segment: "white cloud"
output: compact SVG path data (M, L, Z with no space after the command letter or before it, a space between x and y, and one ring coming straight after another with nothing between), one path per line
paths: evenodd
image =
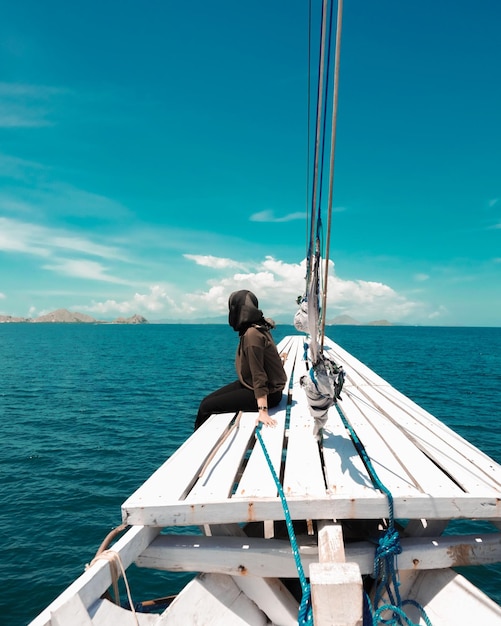
M428 319L433 320L435 320L448 314L448 309L444 306L439 306L438 309L432 312L428 315Z
M126 256L116 247L99 244L85 238L60 229L49 228L35 224L7 218L0 217L0 250L8 252L18 252L34 256L50 257L61 251L71 251L100 258L112 259L126 261Z
M0 153L0 177L8 180L13 191L9 192L2 189L0 193L0 209L17 217L21 213L54 217L63 216L65 220L69 216L97 217L101 220L111 221L117 219L124 219L130 216L129 210L120 203L105 196L91 192L57 180L51 180L51 172L49 168L39 163Z
M199 255L185 254L183 255L186 259L194 261L198 265L216 269L237 268L243 267L241 263L227 258L216 257L211 255Z
M41 164L14 156L3 153L0 153L0 176L6 178L25 181L31 177L35 173L40 173L45 169Z
M52 101L64 94L69 94L68 90L41 85L36 85L0 82L0 128L33 128L53 125L49 118L51 113Z
M296 298L304 292L305 284L306 263L288 263L268 256L254 267L237 272L231 272L233 265L239 265L236 261L225 266L226 275L213 278L206 282L207 288L194 292L183 292L181 287L152 286L146 293L136 293L129 300L96 302L86 308L80 307L82 311L111 314L140 313L152 321L156 319L177 320L224 318L227 313L228 296L234 291L241 289L251 289L257 296L264 314L290 324L297 309ZM423 303L411 300L383 283L363 280L344 280L334 273L334 264L331 260L329 267L327 318L329 320L340 314L348 314L362 322L384 319L394 322L403 322L415 319L424 319L430 314ZM220 266L216 264L216 269L221 270Z
M36 87L36 86L11 83L0 83L0 128L28 127L40 127L49 125L48 114L49 110L47 104L48 99L58 91L45 87Z
M255 213L250 216L250 221L279 223L291 221L296 220L304 220L306 215L305 212L297 212L291 213L281 217L275 217L273 210L265 210L260 212Z
M264 210L250 215L249 221L273 223L281 223L298 220L304 221L306 217L306 212L304 211L290 213L280 217L276 216L273 210ZM340 206L332 209L336 213L344 212L347 208Z
M428 280L430 278L428 274L422 273L418 273L414 275L414 280L416 280L418 282L424 282Z
M68 90L61 88L48 86L23 83L14 83L0 82L0 97L7 99L18 99L24 101L28 99L42 100L46 100L56 95L68 93Z
M47 230L36 225L0 217L0 250L8 252L18 252L30 255L46 257L50 255L50 248L47 244Z
M43 265L43 269L49 270L64 275L76 278L90 280L101 281L118 284L130 285L131 282L111 275L107 273L107 269L99 263L91 260L58 259L54 262Z
M87 255L108 259L122 260L126 260L125 255L116 247L99 244L78 236L72 235L61 235L55 234L50 239L50 243L54 248L64 250L69 250Z
M161 313L160 317L168 317L172 319L177 319L183 316L188 316L195 312L188 304L184 303L174 295L177 292L171 287L167 287L159 285L150 286L149 292L143 294L137 293L129 300L125 300L119 301L111 299L101 302L94 301L89 305L82 305L74 307L80 311L100 315L131 315L137 313L141 313L147 315L153 313ZM158 319L158 314L151 319Z
M297 307L296 300L305 291L306 262L291 263L269 256L256 261L244 262L233 258L208 255L186 254L181 256L195 265L206 268L198 280L195 268L190 273L190 285L198 285L188 292L187 281L180 277L178 284L168 285L151 281L148 287L142 287L133 271L134 267L127 257L130 251L123 246L107 245L89 237L63 229L47 227L14 219L0 217L0 250L10 254L30 255L37 262L43 260L37 268L71 278L73 294L79 293L79 280L93 281L101 284L122 285L126 290L113 288L102 300L94 299L80 306L73 301L62 305L101 316L140 313L152 321L159 319L211 319L226 316L228 297L234 290L249 289L255 292L266 315L283 321L292 320ZM425 319L429 312L425 305L399 293L383 283L360 280L345 280L336 274L334 263L329 261L327 320L339 314L347 314L363 322L384 318L394 322L417 321ZM151 259L147 267L141 267L141 276L155 270L155 260ZM128 273L123 273L122 262L128 263ZM425 274L415 276L416 280L425 280ZM210 279L202 277L212 270ZM127 296L127 288L135 290ZM59 299L54 308L61 307ZM166 268L161 265L162 274Z

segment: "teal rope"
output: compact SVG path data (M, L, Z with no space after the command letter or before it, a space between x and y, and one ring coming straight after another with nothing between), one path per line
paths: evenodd
M261 434L262 421L256 427L256 434L273 477L281 500L284 512L286 524L290 540L292 550L302 590L302 597L298 613L298 624L301 626L308 624L313 625L313 617L311 601L311 592L309 583L307 581L301 561L296 538L288 506L281 484L273 466Z
M412 604L419 609L427 626L432 626L423 607L413 600L406 600L402 602L399 591L398 569L396 565L397 557L402 551L399 534L394 525L394 501L391 492L380 480L363 445L349 422L337 407L338 412L344 425L348 430L356 448L370 475L375 486L387 496L389 510L388 527L386 532L380 539L375 552L373 578L378 581L376 588L374 602L375 610L371 608L371 612L373 616L373 626L383 623L389 626L402 625L402 618L407 626L416 626L403 612L402 607L407 604ZM379 607L384 591L388 593L389 603ZM382 618L382 614L389 609L393 612L393 618L387 620Z
M381 622L384 624L390 624L395 623L395 620L385 620L381 617L384 612L390 610L396 615L400 624L404 623L408 626L419 626L412 622L402 609L391 604L385 604L381 606L375 611L371 607L370 599L366 596L369 606L373 616L372 619L373 626L377 626ZM420 604L413 600L407 599L402 602L400 606L412 605L419 609L425 622L426 626L432 626L431 622L423 608Z

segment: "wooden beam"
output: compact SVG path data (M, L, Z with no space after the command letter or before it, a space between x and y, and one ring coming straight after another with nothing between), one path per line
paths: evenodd
M325 521L319 522L318 529L318 542L319 562L321 563L336 562L346 562L342 528L340 524L334 524Z
M137 566L170 571L198 571L229 574L235 576L249 575L267 577L297 577L297 571L289 542L284 540L234 537L202 537L183 535L160 535L144 551L136 561ZM398 558L399 570L426 570L501 562L501 533L491 533L483 535L401 538L402 553ZM373 570L375 545L369 542L359 542L345 545L346 560L358 564L362 574L370 574ZM311 538L304 538L309 543L303 543L302 538L298 537L302 563L307 575L311 564L319 560L318 547L311 544Z
M361 626L363 615L363 590L360 569L356 563L312 563L310 567L310 579L312 603L315 626Z
M270 619L272 624L283 626L297 626L298 620L298 611L299 607L298 603L289 591L278 578L264 578L252 576L239 576L232 578L234 582L244 593L247 597L254 602L266 615Z
M278 626L297 626L298 603L288 590L278 578L266 578L258 576L246 576L238 575L232 577L233 582L240 588L247 597L255 603L272 622ZM219 537L226 537L230 536L239 538L244 546L247 536L238 524L232 525L206 526L204 530L206 536Z
M309 568L313 615L316 626L361 626L363 618L363 587L359 564L353 563L346 563L342 528L340 524L322 522L319 526L318 539L319 563L312 563Z
M146 501L129 499L122 507L123 521L131 525L166 526L184 526L226 523L236 523L271 520L283 520L284 516L282 504L279 498L273 499L235 498L210 501L189 501L178 500L162 504L160 496L155 500ZM437 519L480 519L501 520L501 500L498 493L491 491L480 497L468 495L431 497L425 494L394 494L395 519L418 519L422 518ZM388 504L386 496L375 489L370 491L364 496L354 498L347 494L304 497L298 496L287 496L288 505L293 519L328 519L335 510L337 520L348 519L375 519L388 517ZM172 477L168 480L176 480Z
M54 610L51 614L52 626L64 626L68 624L72 624L72 626L92 626L92 621L79 595L74 595L61 605Z
M231 577L212 574L198 576L187 584L162 616L161 624L172 625L186 625L202 623L206 626L265 626L270 623L265 614L259 609L255 603L246 596L234 582Z

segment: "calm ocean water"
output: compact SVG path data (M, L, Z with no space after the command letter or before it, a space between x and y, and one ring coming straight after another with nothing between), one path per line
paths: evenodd
M36 324L0 324L0 547L0 623L10 626L24 626L83 571L109 530L121 523L120 506L125 499L190 435L199 400L208 392L234 377L233 360L237 337L228 326L147 325L143 326ZM327 334L402 391L501 463L501 441L499 391L501 384L501 328L365 327L332 327ZM129 580L134 600L144 600L176 591L186 582L186 576L133 570ZM501 566L475 568L468 576L501 604ZM295 332L292 326L280 326L273 332L276 340Z

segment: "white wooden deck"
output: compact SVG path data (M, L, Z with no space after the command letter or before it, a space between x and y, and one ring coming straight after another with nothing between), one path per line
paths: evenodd
M393 493L396 519L448 520L457 518L486 519L501 523L501 466L402 394L335 343L326 339L326 348L345 369L346 379L341 401L330 409L321 450L312 435L313 423L299 379L306 372L302 335L284 338L278 347L280 353L288 353L285 365L291 384L279 407L272 411L279 424L274 428L262 428L263 439L283 487L293 519L379 519L388 516L387 498L375 487L338 413L342 411L362 442L381 481ZM229 430L235 415L214 415L122 505L123 520L129 524L159 527L216 524L284 519L283 509L270 471L255 435L256 413L243 413L238 428Z

